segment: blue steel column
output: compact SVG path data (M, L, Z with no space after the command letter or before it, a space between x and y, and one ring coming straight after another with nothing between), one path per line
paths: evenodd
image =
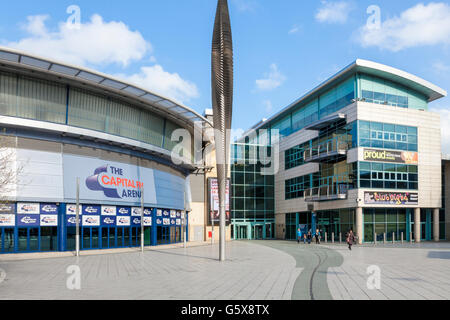
M151 236L151 246L156 246L157 244L157 231L156 214L157 210L155 207L152 212L152 222L151 231L152 229Z

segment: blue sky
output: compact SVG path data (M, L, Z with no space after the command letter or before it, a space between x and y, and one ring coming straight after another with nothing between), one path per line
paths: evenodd
M432 2L371 0L316 1L282 0L229 0L231 14L235 55L235 91L233 127L245 129L280 110L329 77L358 58L371 60L401 69L423 78L449 91L450 87L450 1L436 1ZM8 2L8 10L0 10L0 44L21 49L36 54L87 67L123 78L184 103L201 113L211 106L210 83L210 50L216 2L212 0L118 1L26 1ZM432 109L441 113L444 128L450 120L450 99L446 98L431 104ZM366 11L373 3L379 7L381 15L380 26L374 30L364 29L370 16ZM71 15L65 11L71 4L80 7L81 24L79 29L69 29L66 22ZM445 152L450 153L450 129L444 129Z

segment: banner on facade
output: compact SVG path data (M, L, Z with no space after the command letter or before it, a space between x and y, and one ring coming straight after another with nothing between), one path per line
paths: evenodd
M365 204L384 205L418 205L418 193L406 193L384 192L365 192Z
M16 216L13 214L0 214L0 227L14 227L15 225L15 220Z
M208 224L211 225L213 221L216 226L220 223L219 208L219 200L218 179L216 178L209 178L208 181ZM230 224L231 220L230 219L230 181L231 180L227 179L226 194L226 210L225 208L226 214L226 225Z
M40 213L40 204L38 203L18 203L17 206L17 212L18 214L31 215L39 215Z
M418 152L396 151L381 150L369 149L364 149L364 161L383 162L414 165L418 165Z
M14 204L0 204L0 214L15 214L15 208Z

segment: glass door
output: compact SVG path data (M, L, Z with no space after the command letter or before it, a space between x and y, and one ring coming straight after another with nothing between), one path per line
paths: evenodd
M261 225L255 225L254 228L254 240L263 240L263 226Z
M18 251L21 252L35 252L39 251L40 247L39 242L40 231L39 228L19 228L18 233Z
M58 249L58 228L56 227L42 227L40 231L41 231L40 238L40 251L43 252L57 251Z
M0 228L0 253L13 253L14 251L14 229L12 228Z
M144 227L144 246L151 246L151 238L152 228L150 227Z
M246 225L237 225L236 239L239 240L247 240L248 238L248 226Z
M265 226L265 239L273 239L273 235L272 232L273 228L272 227L272 223L266 223Z

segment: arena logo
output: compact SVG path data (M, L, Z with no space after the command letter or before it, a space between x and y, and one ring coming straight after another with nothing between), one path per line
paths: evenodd
M106 218L105 220L104 218L104 224L115 224L115 220L110 218Z
M47 213L55 213L59 210L58 209L56 206L52 205L43 205L41 209L42 212Z
M20 221L25 224L35 224L37 223L37 219L36 218L32 218L27 216L28 217L23 217Z
M126 177L123 169L106 165L96 169L93 176L88 177L86 181L86 186L93 191L102 191L106 197L115 199L132 198L136 198L140 199L142 195L142 189L144 185L142 182L132 179Z
M57 216L44 216L42 217L41 218L41 223L45 225L50 225L57 224Z
M86 207L85 210L86 213L94 214L98 214L98 209L93 207Z
M39 213L39 210L36 205L32 204L24 204L19 207L19 212L26 213Z
M72 217L68 219L68 222L71 224L76 224L77 220L76 221L76 217ZM81 221L81 219L78 219L79 224Z

